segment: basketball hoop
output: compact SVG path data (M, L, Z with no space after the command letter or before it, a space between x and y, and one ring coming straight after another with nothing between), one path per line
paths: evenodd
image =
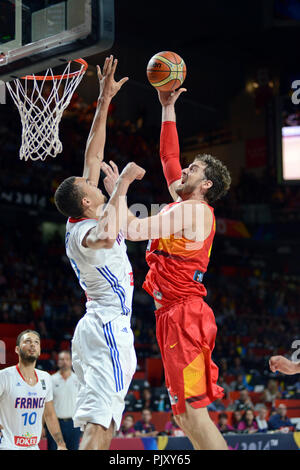
M77 59L73 61L69 61L62 75L54 75L53 71L50 67L44 76L35 75L28 75L19 79L15 79L11 84L7 82L7 87L19 111L22 124L22 143L19 154L20 159L40 160L44 161L47 156L56 157L62 150L62 144L59 138L59 125L64 111L70 103L74 92L81 81L88 67L87 61L81 59ZM71 73L71 67L74 62L80 64L80 69ZM53 86L48 95L47 85ZM24 84L20 81L24 79Z

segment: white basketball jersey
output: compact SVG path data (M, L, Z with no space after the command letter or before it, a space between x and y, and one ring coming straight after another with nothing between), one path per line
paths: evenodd
M42 418L46 403L53 400L51 376L46 372L36 369L34 370L38 380L34 386L30 386L24 379L17 366L12 366L0 371L0 423L3 427L2 434L2 438L0 435L0 450L16 449L21 450L31 449L38 450L38 444L40 440L42 431Z
M66 252L80 284L86 295L87 299L86 307L88 311L94 311L101 319L103 323L107 323L119 315L131 315L133 290L133 275L132 268L127 255L127 249L124 238L121 232L119 234L112 248L110 249L100 249L96 250L84 247L82 241L88 231L97 225L97 219L77 219L69 218L66 227Z

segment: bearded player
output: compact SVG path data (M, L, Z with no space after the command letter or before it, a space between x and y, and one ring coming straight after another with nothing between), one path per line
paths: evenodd
M48 373L35 368L36 362L41 352L40 343L40 337L38 333L32 330L24 330L17 338L15 351L19 357L19 361L16 366L8 367L0 371L0 450L39 450L38 446L42 432L42 427L43 415L50 433L57 444L57 450L66 450L65 444L53 404L53 395L51 378Z
M217 329L213 312L202 298L206 296L206 290L203 284L203 277L208 265L215 231L215 219L212 204L227 193L231 183L230 174L225 166L217 159L209 155L198 155L188 167L182 170L179 161L179 145L176 127L175 102L184 89L172 93L159 92L159 98L162 105L162 124L160 146L160 152L164 173L174 202L165 207L159 214L149 218L136 219L129 212L128 221L127 238L136 241L151 238L147 250L146 259L150 269L143 285L144 289L154 298L156 309L156 332L164 367L166 383L176 421L190 439L195 449L227 449L227 444L209 416L206 407L215 400L223 396L223 389L217 385L218 369L210 357L214 347ZM108 177L117 179L118 171L113 163L110 167L104 163L102 168Z
M144 283L144 288L155 300L156 312L157 337L163 360L167 385L174 414L179 425L190 439L196 449L226 449L227 445L222 436L210 419L206 408L208 404L223 396L223 389L217 385L218 370L211 357L215 342L217 329L213 312L203 299L207 295L203 282L203 277L209 262L216 225L212 204L225 195L232 183L228 170L220 161L209 155L198 155L188 167L182 171L179 160L180 151L176 126L175 101L185 89L180 89L176 92L159 92L159 99L162 106L162 121L160 145L160 155L164 173L171 196L175 202L167 207L167 211L186 203L191 202L203 210L203 217L192 217L191 222L195 231L201 233L200 240L192 242L185 229L182 238L160 238L152 241L145 256L150 269Z

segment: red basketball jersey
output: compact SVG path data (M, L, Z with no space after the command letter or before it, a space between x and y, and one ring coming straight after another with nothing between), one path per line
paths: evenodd
M212 229L208 237L201 243L192 241L185 238L175 238L173 235L169 238L162 238L150 240L146 252L146 260L149 268L143 287L150 295L162 305L175 302L180 299L183 299L191 295L206 296L207 292L202 282L204 273L206 272L209 261L213 240L215 234L216 226L213 207L208 206L212 212L213 218L213 222ZM174 202L165 207L162 211L168 211L174 204L178 204L181 202Z

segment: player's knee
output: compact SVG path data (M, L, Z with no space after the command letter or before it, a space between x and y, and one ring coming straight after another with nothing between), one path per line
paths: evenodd
M92 423L88 423L85 428L85 433L87 437L90 437L95 436L99 434L106 434L104 433L108 430L106 428L99 424Z

